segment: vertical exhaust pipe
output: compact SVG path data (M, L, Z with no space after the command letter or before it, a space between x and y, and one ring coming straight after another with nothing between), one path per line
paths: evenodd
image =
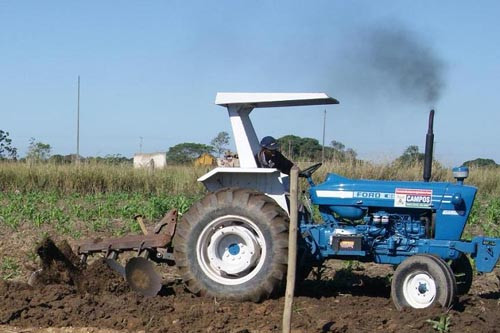
M423 178L425 182L429 182L431 175L432 169L433 151L434 135L433 130L434 110L431 110L429 116L428 127L428 131L426 137L425 154L424 159L424 163Z

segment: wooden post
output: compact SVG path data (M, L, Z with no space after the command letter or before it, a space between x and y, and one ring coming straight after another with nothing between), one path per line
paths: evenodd
M289 230L288 253L288 260L287 279L283 317L283 333L289 333L291 329L292 309L294 292L295 282L297 250L298 201L298 178L299 168L295 165L291 168L290 181L290 221Z
M143 216L141 215L136 215L134 218L138 223L144 235L147 235L148 233L148 232L143 220Z

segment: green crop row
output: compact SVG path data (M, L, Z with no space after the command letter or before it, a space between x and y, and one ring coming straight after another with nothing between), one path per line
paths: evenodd
M483 235L493 237L500 237L500 197L478 195L475 201L468 220L464 233L464 238L470 239L473 235Z
M184 213L199 196L174 195L170 196L147 195L136 193L82 194L76 194L67 195L56 192L0 193L0 222L16 230L23 224L28 224L35 228L39 228L45 225L55 228L60 233L69 235L75 238L79 238L82 232L111 232L117 234L139 231L139 227L134 218L135 215L142 215L146 220L157 221L170 209L177 208L180 214Z
M182 214L186 212L195 200L200 199L200 195L189 196L185 195L163 196L134 193L86 194L77 194L66 195L55 192L5 193L0 192L0 222L14 230L18 229L22 224L28 224L35 228L39 228L45 225L53 227L59 232L76 238L80 237L82 232L111 232L117 234L140 231L134 217L141 214L148 221L158 221L169 209L176 208ZM469 239L474 235L482 234L495 237L500 237L500 198L492 196L478 196L471 212L464 236Z

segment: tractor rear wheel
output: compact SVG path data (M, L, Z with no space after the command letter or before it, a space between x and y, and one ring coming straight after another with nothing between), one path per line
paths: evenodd
M273 295L281 288L286 277L288 242L288 215L274 200L260 193L244 189L224 189L208 195L189 210L178 225L174 239L174 253L176 264L188 289L195 294L213 296L226 299L260 301Z
M457 285L457 291L458 295L464 295L468 293L471 287L473 279L473 269L469 260L467 256L463 252L457 259L452 261L450 265L455 277Z
M451 270L447 264L440 258L430 255L415 255L403 261L397 268L392 279L391 294L394 303L397 309L410 308L421 309L430 307L436 304L440 304L443 308L450 308L454 303L456 296L456 282Z

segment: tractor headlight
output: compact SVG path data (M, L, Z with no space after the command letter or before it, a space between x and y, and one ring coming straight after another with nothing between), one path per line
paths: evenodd
M452 171L453 175L453 176L457 181L458 183L462 184L464 180L465 179L467 178L469 174L469 170L468 167L464 166L460 166L462 167L454 167Z

